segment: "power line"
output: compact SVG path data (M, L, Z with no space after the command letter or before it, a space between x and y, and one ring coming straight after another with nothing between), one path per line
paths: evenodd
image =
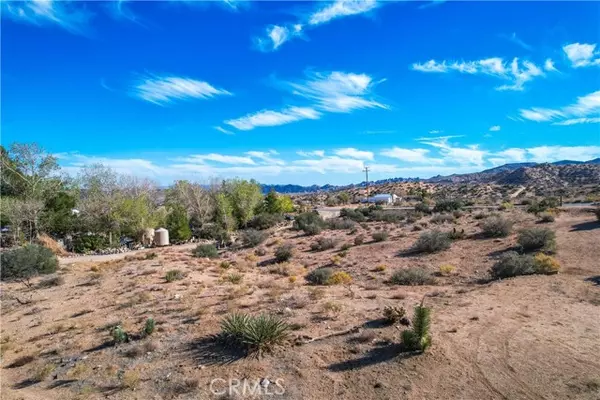
M365 165L363 172L365 172L366 176L366 184L367 202L369 198L369 179L368 177L369 167Z

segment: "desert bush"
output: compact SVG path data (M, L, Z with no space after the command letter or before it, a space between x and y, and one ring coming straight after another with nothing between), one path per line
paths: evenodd
M451 245L451 241L447 234L436 230L431 231L422 233L414 244L411 248L411 251L415 253L433 253L444 250L448 249Z
M278 246L274 253L275 259L278 263L289 261L293 256L294 248L292 245L293 244L285 243L279 246Z
M440 275L445 276L452 274L455 270L455 267L452 265L448 264L444 264L439 267L439 271Z
M293 227L296 230L300 230L304 231L307 235L315 235L321 232L323 228L326 224L319 214L315 212L308 212L297 215L294 220Z
M551 253L555 251L556 247L555 237L555 233L551 230L547 228L530 228L520 231L517 241L523 251L527 251L540 250Z
M429 203L427 202L422 202L420 203L419 203L414 206L415 211L425 214L431 214L432 211Z
M233 284L240 284L243 279L243 275L239 273L232 273L226 276L228 277L224 278L229 282Z
M28 279L37 275L53 273L57 270L58 260L51 250L42 246L34 244L31 244L24 247L0 253L0 280Z
M555 220L555 215L549 212L542 212L540 215L540 222L545 223L554 222Z
M327 221L327 225L328 229L337 230L346 230L353 229L357 224L357 223L349 219L341 219L335 218Z
M212 244L200 244L192 251L192 255L195 257L206 257L211 259L218 258L218 252L216 247Z
M421 304L415 307L412 323L412 329L404 330L401 335L401 341L406 350L413 351L425 351L431 344L431 337L429 332L431 321L431 308L425 307Z
M366 218L364 214L358 210L354 209L343 208L340 212L340 217L346 218L353 221L358 222L363 222L367 219Z
M184 278L185 274L180 270L177 269L173 270L168 270L165 276L165 280L168 282L172 282L176 280L180 280Z
M500 216L490 216L484 220L481 224L482 233L486 237L507 237L511 233L512 229L512 222Z
M145 254L145 259L148 260L156 259L158 256L159 255L155 252L149 252Z
M341 264L342 258L342 257L338 254L331 256L331 264L337 266Z
M536 273L541 274L552 274L557 273L560 269L560 265L558 261L554 257L547 255L543 253L539 253L535 255L534 260Z
M262 247L259 247L255 249L254 252L255 255L261 257L267 254L267 250Z
M219 265L220 268L223 269L229 269L231 266L231 262L227 260L223 260Z
M410 224L416 222L423 217L423 213L415 211L416 212L409 213L406 218L406 222Z
M102 235L89 234L75 235L72 240L73 251L80 254L92 251L91 252L97 251L108 247L109 245L108 238Z
M512 203L508 202L503 202L499 207L500 210L504 211L509 210L514 208L514 205Z
M280 223L284 220L284 217L280 214L261 213L261 214L256 215L248 222L248 227L259 230L265 230L273 227Z
M316 285L326 285L333 274L334 270L328 267L322 267L314 270L309 273L304 277L309 282Z
M63 277L59 276L53 276L42 280L37 284L37 288L46 288L63 285L65 281Z
M350 249L353 246L349 243L345 243L339 248L343 251L346 251Z
M253 229L248 229L241 232L241 238L242 242L245 247L255 247L264 242L268 237L268 233L266 232Z
M116 325L111 331L111 335L115 344L123 343L129 341L129 336L125 330L119 325Z
M288 324L282 319L276 316L265 314L254 316L243 314L230 314L223 319L221 323L221 338L228 343L246 348L249 353L255 353L260 356L263 352L269 352L273 350L275 346L282 344L287 339L290 328Z
M458 230L455 228L453 228L453 230L448 232L447 234L450 240L461 240L465 238L466 236L465 230L463 229Z
M365 237L362 233L354 238L354 245L357 246L362 245L364 242Z
M227 230L220 226L216 224L206 224L201 227L201 229L197 232L197 236L202 239L214 240L220 243L231 243L231 238Z
M500 260L493 265L490 271L493 278L500 279L522 275L535 274L535 261L533 257L529 255L521 255L515 252L506 252L500 259Z
M594 212L598 221L600 221L600 208L596 208L598 209L594 210Z
M398 285L408 285L412 286L433 284L434 280L430 273L423 269L418 267L411 267L409 268L401 269L394 272L390 279L390 283Z
M331 238L323 237L319 237L315 242L310 245L311 250L316 251L322 251L334 248L337 244L337 242L335 239Z
M384 231L379 231L381 232L376 232L372 234L372 237L375 242L380 242L385 241L387 240L389 236L388 232Z
M461 209L463 207L463 203L461 201L454 199L442 199L438 201L437 201L433 209L433 212L439 213L444 212L450 212Z
M559 200L554 197L548 197L539 202L534 201L527 207L527 212L537 214L559 206Z
M377 221L395 223L400 221L406 218L406 213L402 211L392 210L374 210L370 215L370 221Z
M430 221L431 223L439 225L440 224L450 223L454 223L455 219L453 215L447 214L439 214L434 216L433 216Z
M379 264L381 265L377 265L374 269L375 272L384 272L387 268L387 266L383 264Z
M348 284L352 282L352 277L347 273L343 271L337 271L332 274L331 275L327 281L327 284L332 285L344 284Z
M452 214L455 219L458 219L464 216L466 214L463 211L459 210L455 210Z
M149 336L154 332L155 328L155 320L152 318L148 318L145 323L142 334L144 336Z
M404 318L406 314L406 310L402 307L389 306L385 306L383 313L383 316L386 321L391 324L399 322L400 320Z
M491 216L490 215L490 214L486 212L478 212L472 217L477 220L485 219Z

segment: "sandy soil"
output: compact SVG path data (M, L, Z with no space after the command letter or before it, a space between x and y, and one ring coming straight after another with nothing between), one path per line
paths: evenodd
M16 283L2 284L2 398L11 399L209 399L214 398L363 399L599 399L600 391L600 286L588 278L600 276L600 225L589 212L568 211L546 226L556 230L561 274L550 276L532 276L482 283L495 259L516 243L516 233L504 239L479 239L478 221L468 214L441 229L464 228L468 236L442 253L424 256L398 256L422 233L411 226L371 223L354 234L344 231L324 231L321 236L337 237L341 243L352 243L355 236L385 229L391 233L389 241L352 246L336 267L353 275L352 285L317 287L307 285L303 278L307 271L330 263L340 249L312 253L308 248L315 239L290 231L279 232L265 243L266 256L255 258L251 249L227 253L219 260L193 258L187 249L169 248L158 250L158 258L146 259L147 252L105 262L82 260L62 267L58 275L65 280L60 286L30 290ZM303 345L290 344L261 359L248 359L209 340L218 331L221 316L235 310L253 313L267 311L283 315L294 327L293 337L311 338L356 327L353 332ZM432 328L433 346L424 354L400 353L398 328L380 323L385 305L404 306L409 312L422 298L433 310ZM272 394L277 378L286 392L281 395L213 396L210 385L213 379L246 379L253 384L264 377L271 381ZM456 274L437 277L435 286L390 286L385 282L396 269L419 265L435 273L443 263L456 266ZM139 332L148 317L156 318L158 329L151 337L116 346L111 344L108 329L119 321L128 332ZM287 265L262 265L272 258L276 243L294 242L297 255ZM537 224L534 217L516 210L505 213L516 221L516 229ZM165 272L176 268L188 274L181 280L165 283ZM227 277L236 271L244 276L240 284L228 283ZM224 258L236 262L227 270L218 265ZM377 265L386 265L385 271L375 271ZM213 389L222 389L222 380Z

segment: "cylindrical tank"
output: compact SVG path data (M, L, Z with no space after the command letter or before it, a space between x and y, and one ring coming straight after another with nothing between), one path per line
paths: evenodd
M165 246L169 245L169 231L163 228L160 228L156 230L155 231L154 241L156 246Z

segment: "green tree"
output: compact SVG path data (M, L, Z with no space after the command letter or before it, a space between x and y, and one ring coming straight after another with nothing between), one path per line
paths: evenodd
M214 213L214 219L215 223L227 231L235 229L236 225L236 221L233 214L233 207L230 200L224 192L221 191L213 193Z
M186 241L190 239L192 235L186 210L181 206L175 206L168 215L166 221L167 228L169 231L169 235L172 241L177 242Z
M55 195L47 199L45 203L41 219L41 224L44 230L54 236L64 236L74 232L77 220L72 210L75 209L77 200L75 196L65 191L60 191Z
M337 197L338 197L340 203L342 204L346 204L348 203L350 199L350 195L346 192L342 192L340 193L339 193Z
M270 214L279 214L283 213L292 212L294 208L293 202L289 196L278 195L273 189L265 196L262 206L262 209L266 212Z
M262 200L262 195L260 185L254 180L249 181L237 179L233 179L231 180L225 181L223 185L225 194L232 210L232 213L237 223L238 227L246 227L247 223L251 220L254 215L256 209Z

